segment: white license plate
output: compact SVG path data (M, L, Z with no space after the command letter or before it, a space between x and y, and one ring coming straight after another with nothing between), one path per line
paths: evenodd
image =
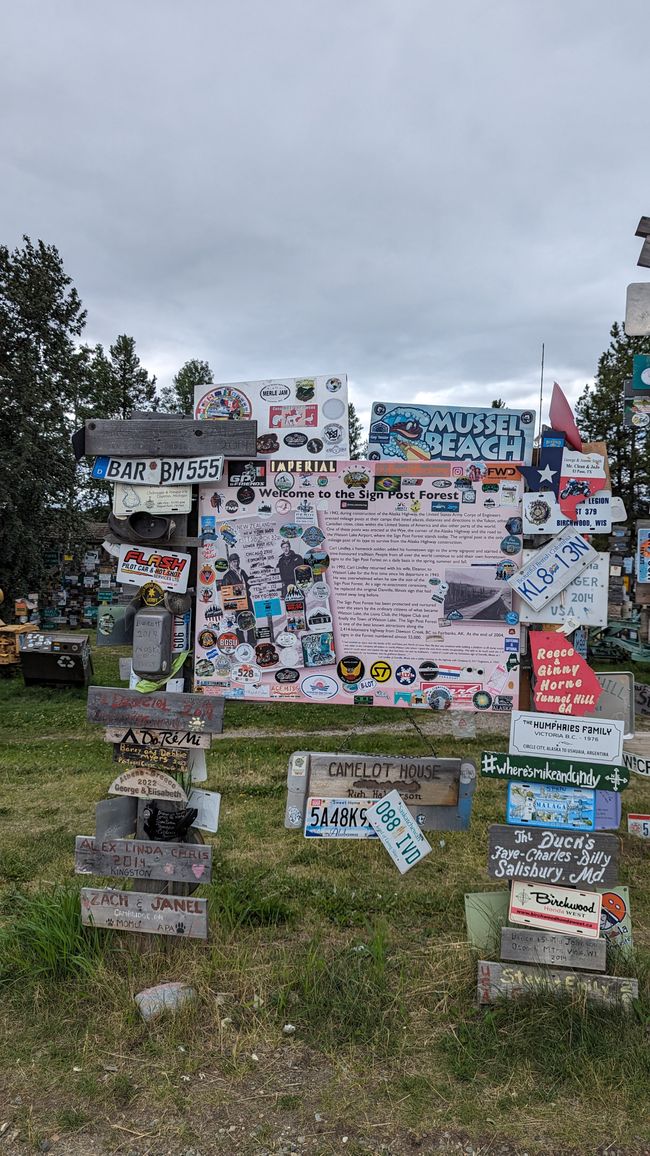
M512 589L536 611L540 610L575 578L588 565L596 560L597 556L596 552L581 534L569 528L563 531L548 544L537 551L529 561L520 570L507 580Z
M184 485L218 481L221 477L224 459L222 455L214 456L179 458L149 458L145 459L112 457L104 456L95 458L92 473L93 478L103 481L129 483L133 485Z
M398 792L395 788L383 798L374 803L368 813L368 818L401 874L406 872L429 853L432 849Z
M650 839L650 814L629 813L628 816L628 833L646 839Z
M373 799L321 798L311 797L307 799L304 833L306 838L377 838L376 833L367 820L367 809L373 805Z

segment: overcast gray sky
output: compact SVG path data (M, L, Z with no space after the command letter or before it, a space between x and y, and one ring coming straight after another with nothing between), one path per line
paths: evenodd
M13 247L24 233L56 244L89 312L86 339L110 344L120 331L134 335L143 362L165 382L189 356L208 359L218 381L347 370L353 399L364 416L373 397L485 404L498 394L512 404L537 404L540 345L545 340L548 387L556 377L574 398L595 369L612 321L623 316L626 283L645 278L635 267L641 243L633 235L640 214L650 212L646 1L623 0L361 0L17 0L3 5L0 47L0 239Z

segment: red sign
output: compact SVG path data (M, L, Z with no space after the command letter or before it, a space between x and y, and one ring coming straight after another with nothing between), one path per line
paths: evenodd
M535 677L533 693L536 709L543 712L581 716L593 711L602 691L598 679L586 662L561 633L549 631L531 631L529 636Z

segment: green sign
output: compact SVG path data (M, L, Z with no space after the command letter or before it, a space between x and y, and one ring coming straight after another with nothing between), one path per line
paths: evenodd
M595 764L590 761L581 761L533 756L515 756L502 752L482 752L480 772L485 776L507 780L515 780L562 786L569 786L620 792L630 783L630 772L626 767L618 765Z

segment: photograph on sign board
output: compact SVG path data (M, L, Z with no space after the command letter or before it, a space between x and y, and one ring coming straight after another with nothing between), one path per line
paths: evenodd
M402 460L414 462L464 460L477 463L496 462L531 463L532 456L535 416L532 410L484 409L446 406L412 405L383 401L373 403L370 423L369 456L371 460Z
M257 453L261 455L284 454L305 460L331 456L343 458L349 457L348 400L348 386L346 373L295 378L285 378L196 386L194 397L194 412L196 420L255 420L257 424Z
M506 579L516 570L521 552L519 505L521 482L518 467L507 464L489 465L471 481L463 464L392 465L389 489L384 467L372 462L326 462L323 472L305 474L299 462L264 462L261 473L248 462L229 470L218 486L201 488L199 506L202 545L199 550L195 680L204 693L243 699L324 702L374 706L413 706L437 710L509 710L517 704L519 628ZM267 484L239 486L245 468Z
M515 782L508 785L506 817L508 823L551 828L566 828L576 830L593 830L596 822L596 792L588 789L565 786L553 786L529 783L525 784Z

